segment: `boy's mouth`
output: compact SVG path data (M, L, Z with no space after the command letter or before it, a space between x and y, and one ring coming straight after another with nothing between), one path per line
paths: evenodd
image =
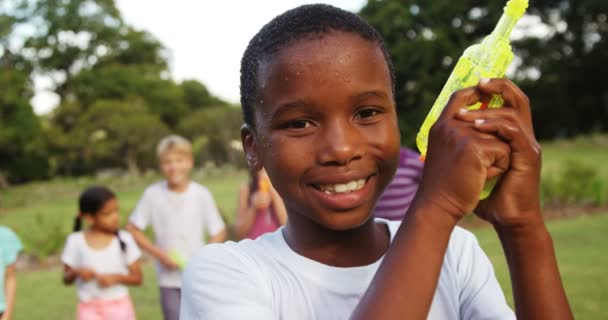
M343 183L331 184L313 184L314 188L323 192L329 195L347 193L360 190L363 188L370 177L366 177L368 178L357 179Z

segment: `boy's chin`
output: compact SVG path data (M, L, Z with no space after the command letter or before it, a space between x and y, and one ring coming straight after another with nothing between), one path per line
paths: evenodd
M355 212L333 213L328 216L322 218L316 221L323 226L328 229L336 231L347 231L356 229L364 225L368 222L373 219L373 213L370 211L364 211L360 212Z

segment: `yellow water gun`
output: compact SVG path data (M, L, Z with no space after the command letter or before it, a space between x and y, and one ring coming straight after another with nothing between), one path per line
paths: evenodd
M428 142L428 136L430 129L439 117L453 92L468 87L475 86L481 78L502 78L513 59L513 54L509 38L510 34L517 22L523 15L528 7L528 0L509 0L504 8L504 12L492 33L483 39L481 43L468 47L460 58L421 127L416 139L417 145L423 160L426 155ZM488 104L477 103L467 108L472 109L497 108L502 106L503 101L501 96L495 95ZM479 199L485 199L491 192L498 178L487 181Z

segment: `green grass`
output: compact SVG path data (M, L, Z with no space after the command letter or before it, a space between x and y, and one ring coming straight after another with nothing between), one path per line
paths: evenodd
M543 175L552 174L559 171L565 165L571 162L578 162L597 169L599 175L604 181L608 181L608 166L604 165L608 162L608 135L594 135L592 136L583 136L567 140L559 140L551 142L542 143L543 163Z
M580 216L572 219L551 221L548 226L553 238L563 282L576 319L605 319L608 315L608 304L605 303L608 298L608 254L606 254L606 244L608 240L608 213L589 216ZM482 247L493 263L497 277L510 303L512 304L512 291L510 285L507 265L498 239L492 228L474 230Z

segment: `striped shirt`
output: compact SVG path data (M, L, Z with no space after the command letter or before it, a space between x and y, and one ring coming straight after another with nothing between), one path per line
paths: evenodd
M419 159L420 154L408 148L402 147L400 151L399 164L394 178L381 195L376 205L374 215L377 217L392 220L402 220L405 215L416 192L422 175L423 167L423 163Z

